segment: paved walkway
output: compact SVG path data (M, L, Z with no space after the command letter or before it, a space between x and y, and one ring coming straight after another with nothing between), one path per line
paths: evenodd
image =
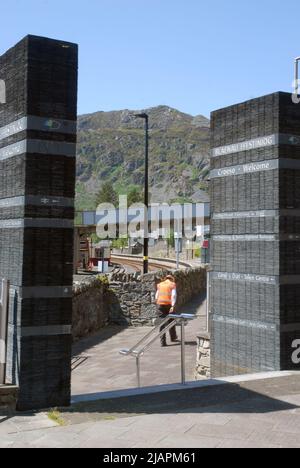
M72 363L73 370L72 375L72 395L77 395L130 388L136 387L136 366L134 357L120 355L119 351L124 348L131 348L150 331L152 327L128 328L123 328L115 326L109 326L95 335L79 342L74 347L74 355ZM181 381L180 354L181 350L180 343L172 344L165 348L161 348L158 340L153 346L141 359L141 386L146 386L176 383ZM181 310L199 316L186 326L186 374L187 380L193 381L196 362L196 356L197 334L206 327L206 305L205 298L198 296ZM180 327L177 334L180 335ZM168 343L171 343L168 336Z
M277 374L259 377L229 383L217 382L215 386L209 386L176 391L79 404L61 411L61 421L66 426L58 426L44 413L0 416L0 447L48 447L151 448L233 448L270 447L277 448L300 447L300 375L295 373Z
M145 333L145 329L125 329L110 327L100 333L76 344L73 362L73 405L69 408L61 408L59 413L34 412L17 414L0 413L0 448L21 447L49 447L150 448L227 448L272 447L277 448L300 447L300 373L276 373L247 376L188 384L185 388L181 386L157 387L154 392L147 389L140 395L134 390L128 390L127 394L120 392L113 398L111 394L100 400L96 393L105 391L136 387L134 361L127 357L120 356L118 352L120 348L132 346ZM176 345L161 349L157 343L151 354L144 356L142 363L142 385L168 384L180 381L180 347ZM198 297L189 306L188 312L200 313L200 317L196 319L187 326L187 376L192 380L195 363L197 333L205 327L205 305ZM84 394L88 400L79 402Z

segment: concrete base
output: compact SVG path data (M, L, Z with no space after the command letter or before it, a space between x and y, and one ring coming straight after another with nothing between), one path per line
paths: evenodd
M8 409L15 410L16 408L17 399L18 395L18 388L17 386L9 385L0 385L0 410L3 409Z

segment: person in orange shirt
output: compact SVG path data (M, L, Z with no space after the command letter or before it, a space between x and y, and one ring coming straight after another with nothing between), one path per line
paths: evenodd
M177 293L175 280L173 276L169 275L162 282L157 285L156 300L157 305L158 309L158 315L161 320L164 320L168 315L173 313L176 304L177 298ZM178 341L176 330L176 324L169 330L170 336L171 341L174 342ZM161 346L163 347L167 346L166 334L161 334ZM162 331L173 319L171 319L160 327L160 331Z

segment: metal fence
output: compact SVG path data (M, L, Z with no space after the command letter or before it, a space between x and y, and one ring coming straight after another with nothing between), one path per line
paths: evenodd
M9 282L6 279L0 280L0 384L5 384L6 370L6 360L7 338L8 316L8 309L9 287Z

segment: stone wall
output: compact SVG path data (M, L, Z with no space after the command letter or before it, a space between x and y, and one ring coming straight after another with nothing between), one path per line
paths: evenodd
M154 296L153 279L152 275L128 274L124 274L115 274L110 276L109 281L110 286L109 290L108 301L111 322L119 324L132 326L152 324L151 318L154 318L154 311L153 306Z
M106 326L110 322L109 317L109 310L106 303L109 290L108 281L104 276L104 280L97 277L86 279L82 282L74 284L73 291L73 307L72 330L73 339L76 340L82 338L91 334Z
M137 326L152 325L156 315L156 305L155 301L156 285L167 272L157 272L144 275L134 274L112 274L109 280L110 284L109 307L111 320L116 323L125 323L132 326ZM191 300L194 296L204 292L206 288L206 268L197 268L168 272L173 274L176 280L178 297L177 306L179 308Z
M166 273L157 272L145 275L117 273L98 278L89 279L78 285L74 285L73 312L73 338L77 339L88 335L111 323L128 326L143 326L152 325L156 317L156 308L155 299L156 285ZM178 294L178 308L191 300L193 296L204 292L206 288L206 268L197 268L172 272L176 279Z
M210 359L211 353L210 334L206 333L203 333L197 337L198 341L197 352L197 359L195 376L195 380L200 380L204 378L210 378L211 374L211 363Z
M18 395L18 391L19 391L17 386L9 385L0 385L0 409L3 410L8 410L6 409L15 410L16 408L16 404Z

